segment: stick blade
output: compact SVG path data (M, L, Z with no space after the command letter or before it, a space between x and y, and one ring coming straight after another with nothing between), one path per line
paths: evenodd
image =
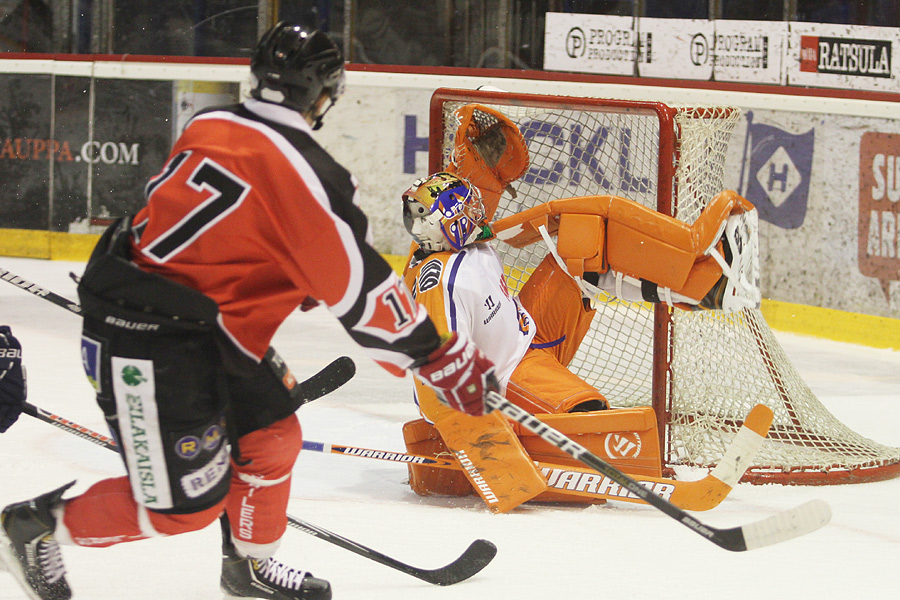
M439 586L447 586L455 584L470 578L485 568L497 554L497 546L486 539L475 539L462 555L451 563L441 568L428 571L422 571L416 575L420 579Z
M765 405L758 404L748 413L743 425L734 438L717 465L711 472L712 476L726 484L729 488L733 488L751 465L769 430L773 419L773 411Z
M355 375L356 369L354 361L349 356L341 356L305 381L299 383L291 392L292 396L304 403L324 396L334 391L346 383Z
M761 520L741 527L746 550L751 550L775 544L808 534L825 526L831 519L831 510L829 505L821 500L812 500L796 507Z

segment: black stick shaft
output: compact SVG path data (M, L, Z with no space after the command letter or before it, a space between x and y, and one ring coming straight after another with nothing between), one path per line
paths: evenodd
M740 552L780 542L811 532L825 525L830 518L830 510L826 504L820 501L814 501L749 525L723 529L708 526L675 505L651 491L626 474L594 454L581 445L541 421L527 411L513 404L495 392L488 392L485 403L488 408L499 411L508 418L519 423L549 443L628 490L636 496L698 534L726 550Z
M44 299L72 312L81 316L82 312L80 305L70 300L21 277L1 267L0 268L0 279L22 289L27 292Z
M328 366L302 383L290 389L290 394L295 401L297 408L310 401L330 393L351 379L355 373L355 365L349 357L344 356L336 359ZM0 267L0 279L78 315L83 315L81 306L77 303L42 287L13 273L6 269ZM263 359L284 382L289 372L285 362L271 346L267 351Z

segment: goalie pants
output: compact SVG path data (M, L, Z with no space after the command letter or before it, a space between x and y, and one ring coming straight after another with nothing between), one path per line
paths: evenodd
M534 319L538 331L531 346L513 373L507 387L506 396L510 401L532 413L566 413L584 402L595 401L607 402L602 394L567 368L590 327L595 311L585 308L580 289L573 279L561 270L552 256L547 255L518 294L523 306Z

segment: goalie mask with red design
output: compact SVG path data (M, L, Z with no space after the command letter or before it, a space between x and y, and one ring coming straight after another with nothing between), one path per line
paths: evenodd
M461 250L464 246L477 240L485 230L485 212L480 193L476 187L469 185L467 181L447 172L440 172L416 181L402 196L404 224L407 230L421 248L428 251Z

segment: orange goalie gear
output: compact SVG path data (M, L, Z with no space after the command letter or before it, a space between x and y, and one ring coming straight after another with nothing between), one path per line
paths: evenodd
M524 138L516 125L507 117L495 110L478 104L468 104L455 111L454 116L457 122L454 145L447 170L466 179L480 189L488 221L492 219L504 190L524 173L529 163L528 151Z
M758 265L754 206L735 192L728 190L716 195L692 226L627 199L615 196L590 196L553 200L497 221L492 227L498 238L518 249L544 238L553 249L550 236L557 235L556 254L571 276L581 278L585 272L605 273L610 270L622 276L647 281L698 304L719 283L724 271L728 279L740 279L746 286L747 305L758 304ZM730 220L735 225L727 231L740 235L739 228L747 222L746 231L728 252L723 251L722 237ZM721 256L733 254L731 265ZM740 268L732 269L736 262L735 257L742 261Z
M472 473L466 473L467 456L508 452L504 444L487 443L496 441L497 423L491 423L482 436L467 422L464 454L449 451L444 434L421 418L405 424L402 430L407 450L411 454L440 457L449 455L462 456L463 471L408 464L410 486L419 495L465 496L476 493L496 512L506 512L526 499L541 502L603 503L616 485L597 473L593 472L541 438L515 424L506 423L515 445L523 448L537 470L539 479L535 481L533 472L527 470L521 488L499 485L496 489L515 490L521 497L513 506L507 502L501 510L495 508L504 498L495 498L492 490L485 494L486 481L494 481L492 477L504 477L518 483L525 462L496 463L491 460L477 461L485 467L474 473L482 478L473 480ZM636 477L661 477L659 447L655 415L650 407L578 413L536 415L542 420L618 468Z

